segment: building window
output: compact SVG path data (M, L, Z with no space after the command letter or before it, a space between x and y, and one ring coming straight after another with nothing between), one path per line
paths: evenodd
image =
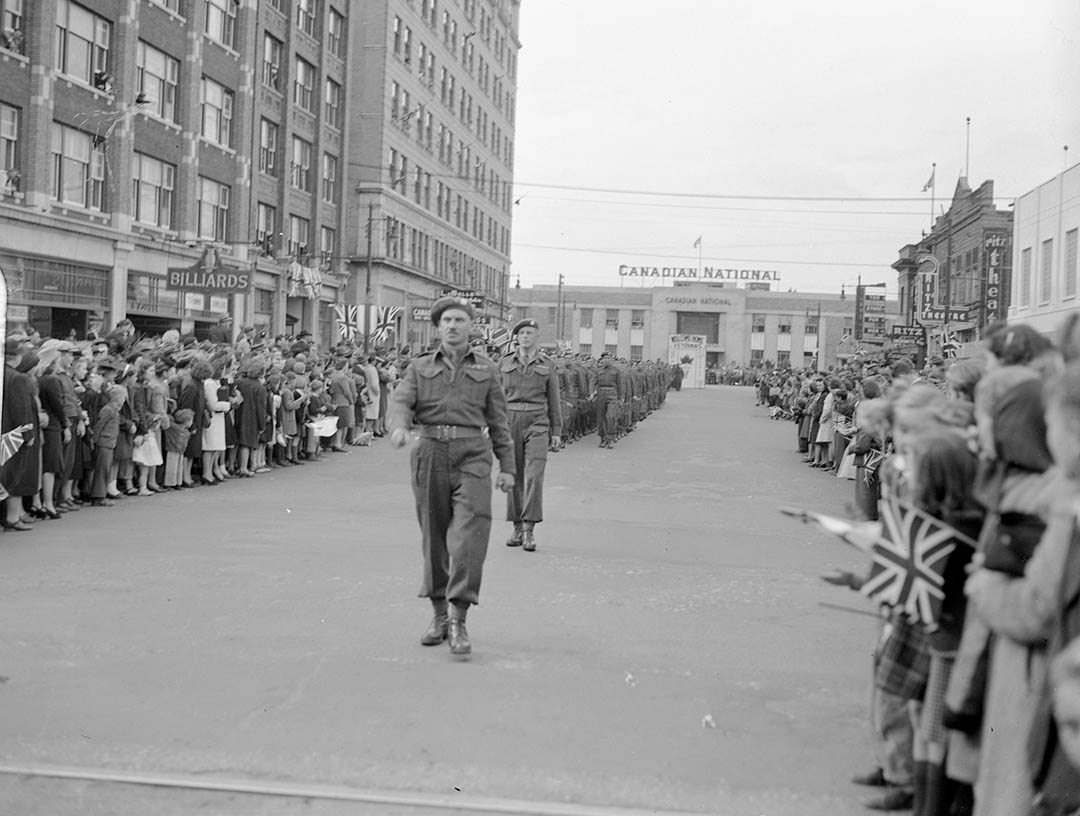
M335 81L328 78L325 85L325 94L324 119L327 124L335 128L340 129L341 125L341 85Z
M213 80L203 77L202 82L202 136L218 144L229 147L231 139L231 124L233 109L233 93Z
M1032 281L1032 267L1031 248L1029 247L1022 250L1021 255L1021 269L1020 282L1019 305L1027 307L1030 303L1030 297Z
M157 116L170 121L176 121L176 99L179 65L178 61L146 43L140 41L137 46L137 89L146 101L147 109Z
M778 366L783 367L788 367L790 364L790 351L777 351L777 362Z
M792 324L792 315L780 315L778 319L778 334L791 334Z
M1 0L0 7L2 11L2 18L0 18L0 47L21 54L25 54L25 38L23 32L23 0Z
M761 314L752 314L752 325L751 329L752 333L761 333L765 332L765 315Z
M19 191L21 178L19 167L18 138L20 113L19 109L0 102L0 175L0 180L5 190Z
M608 309L606 312L606 328L618 328L619 322L618 318L619 316L619 311L614 309Z
M278 176L277 156L279 129L278 125L266 119L261 119L260 127L259 171L274 177Z
M750 357L751 364L755 363L759 365L762 363L764 355L764 349L752 349Z
M590 308L582 308L580 311L580 328L592 328L593 324L593 318L594 310Z
M1078 229L1074 229L1065 233L1065 253L1063 275L1065 283L1064 291L1067 298L1077 295L1078 275Z
M226 47L233 48L236 23L236 11L238 4L232 0L205 0L206 19L205 28L206 34Z
M643 346L637 345L631 345L630 348L630 361L641 361L643 358Z
M613 356L617 355L617 345L607 344L605 347L605 352Z
M273 254L274 240L277 230L277 210L272 206L259 201L257 208L256 237L263 251L267 254Z
M62 73L103 90L108 90L111 85L108 69L111 28L109 21L68 0L60 0L57 10L54 47L55 53L55 69ZM5 3L5 22L7 15L7 3Z
M329 262L335 257L336 249L336 231L323 225L320 229L320 251L321 257L324 262Z
M53 198L61 202L101 211L103 207L103 192L105 176L105 164L104 141L95 139L88 134L54 122L50 130L52 161L51 193Z
M310 36L315 36L316 6L316 0L294 0L296 7L296 24L299 29Z
M322 167L323 199L330 203L337 203L338 199L338 158L328 153L324 153Z
M314 113L315 109L314 93L316 68L301 58L297 57L296 75L294 83L294 102L307 111Z
M136 221L166 228L172 228L172 214L175 172L175 166L136 152L132 158L133 196L133 214Z
M645 320L645 314L644 310L632 310L631 317L631 329L640 329L644 328Z
M297 257L306 255L308 251L310 222L306 219L294 215L290 215L289 220L289 229L288 252L290 256Z
M264 39L263 70L263 84L277 91L281 91L281 73L283 46L282 42L266 32Z
M227 240L228 213L229 209L230 187L200 176L199 183L198 217L199 223L199 238L214 241L223 241Z
M402 57L406 65L411 65L412 57L412 33L410 27L404 25L401 36L402 52Z
M393 42L393 53L399 57L401 56L402 42L402 34L403 24L400 16L395 16L392 26Z
M819 329L816 316L807 319L806 326L804 332L805 335L810 335L817 336ZM903 313L902 308L900 313Z
M1042 242L1041 268L1040 283L1040 303L1048 303L1051 295L1052 281L1053 257L1053 239L1048 239Z
M294 135L292 142L292 156L290 170L291 183L293 187L306 192L310 192L310 185L312 150L311 143Z
M343 32L344 34L344 16L337 12L335 9L331 8L328 15L327 39L328 49L332 55L342 59L345 58Z
M268 4L275 9L280 12L284 12L284 0L268 0Z
M583 355L590 356L592 355L592 344L583 343L579 345L579 353Z

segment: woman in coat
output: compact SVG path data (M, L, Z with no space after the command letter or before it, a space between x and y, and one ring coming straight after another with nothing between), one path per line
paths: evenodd
M238 455L237 470L240 476L247 477L254 475L255 461L253 453L259 446L262 433L266 425L266 392L260 381L265 369L261 360L250 360L240 373L237 388L242 400L236 410L234 426L237 438Z
M190 409L194 415L193 429L185 452L181 485L185 487L194 487L195 483L192 477L192 463L201 459L203 451L202 446L202 429L206 427L208 415L204 382L212 373L210 365L204 361L196 360L188 368L189 377L182 386L176 409Z
M18 370L24 359L18 341L6 340L5 345L4 396L0 432L7 433L25 425L31 426L24 434L22 446L0 467L0 483L9 495L6 501L6 520L2 522L2 529L24 531L32 529L30 525L22 521L23 497L34 495L38 490L41 476L40 437L40 421L31 376Z

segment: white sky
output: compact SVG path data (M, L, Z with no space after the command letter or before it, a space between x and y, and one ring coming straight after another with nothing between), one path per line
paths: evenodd
M703 265L779 270L782 290L838 292L842 284L885 282L895 292L895 272L889 268L902 245L917 241L930 222L930 193L921 193L935 161L937 210L948 201L964 168L965 117L971 116L970 186L993 178L1000 207L1063 170L1069 144L1069 166L1080 160L1080 2L1076 0L816 0L523 0L517 117L512 281L527 285L555 283L561 271L570 285L619 285L618 265L698 265L695 238L703 236ZM826 202L734 199L722 195L911 198L920 200ZM704 198L543 189L538 184L709 195Z

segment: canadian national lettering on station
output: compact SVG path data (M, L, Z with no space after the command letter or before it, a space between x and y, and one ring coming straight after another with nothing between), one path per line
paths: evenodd
M664 267L619 265L619 277L676 278L710 280L771 281L779 283L780 277L779 272L775 270L745 269L706 267L699 269L695 267Z

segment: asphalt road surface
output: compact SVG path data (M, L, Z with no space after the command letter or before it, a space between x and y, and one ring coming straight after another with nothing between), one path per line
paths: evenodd
M124 500L111 509L84 509L25 533L0 533L0 813L16 816L82 814L423 814L526 813L571 816L674 812L824 816L865 813L849 776L871 766L866 707L876 623L860 596L822 583L818 574L834 566L861 568L861 557L826 534L779 515L779 505L797 505L843 515L853 486L805 466L795 450L794 424L769 420L748 388L712 387L670 394L668 403L611 451L598 449L594 435L551 457L537 553L504 547L508 524L495 523L480 603L468 617L475 654L466 662L418 643L431 609L417 594L421 567L406 455L378 439L374 447L216 487Z

